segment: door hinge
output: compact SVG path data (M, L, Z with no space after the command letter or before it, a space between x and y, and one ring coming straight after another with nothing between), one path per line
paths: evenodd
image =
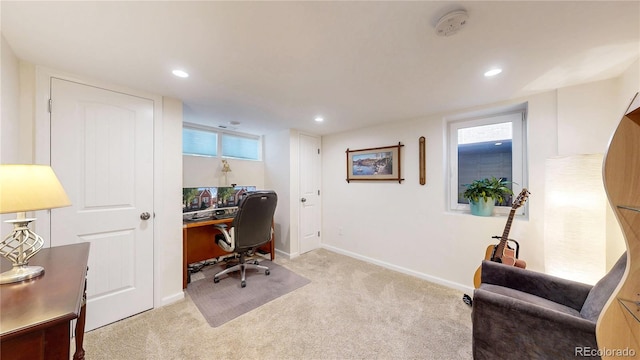
M49 99L48 102L48 112L51 113L52 111L52 99Z
M320 196L320 190L317 190L317 195Z
M319 154L320 154L320 150L318 147L317 152Z
M320 231L318 231L317 234L318 237L320 237Z

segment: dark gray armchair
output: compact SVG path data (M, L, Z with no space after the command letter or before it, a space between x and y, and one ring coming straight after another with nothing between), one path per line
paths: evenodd
M605 304L620 281L625 270L626 262L625 252L605 277L593 286L556 277L537 272L488 261L482 263L482 281L480 287L474 291L472 316L473 326L473 359L576 359L582 356L594 359L589 350L597 351L596 332L596 321Z
M239 203L237 212L230 228L223 224L217 226L221 233L215 237L216 243L226 251L236 253L239 258L238 264L227 268L214 276L214 283L218 283L221 276L236 271L241 271L241 287L246 287L246 269L259 269L264 270L266 275L270 275L268 267L259 264L257 260L246 262L246 257L252 255L255 249L271 240L272 234L272 223L277 203L277 194L273 191L254 191L246 194Z

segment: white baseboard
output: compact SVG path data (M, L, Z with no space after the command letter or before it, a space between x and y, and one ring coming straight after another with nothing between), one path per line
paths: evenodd
M184 299L185 298L184 289L182 292L176 293L172 295L165 297L161 299L161 303L159 306L155 306L155 308L163 307L164 306L169 305L176 302Z
M278 249L275 250L277 257L280 256L290 260L300 255L297 253L293 253L293 254L282 251Z
M367 262L381 266L388 269L392 270L412 276L457 290L458 290L471 295L473 294L473 289L474 288L457 283L437 277L409 269L389 263L378 260L355 253L331 246L330 245L322 244L322 248L334 252Z

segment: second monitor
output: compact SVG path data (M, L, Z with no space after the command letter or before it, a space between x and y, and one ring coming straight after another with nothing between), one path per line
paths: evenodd
M183 188L183 220L190 221L219 217L224 218L232 217L239 203L248 191L256 191L256 186L236 186L232 187L203 187Z

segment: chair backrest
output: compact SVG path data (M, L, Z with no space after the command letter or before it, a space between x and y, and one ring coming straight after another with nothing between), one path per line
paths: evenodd
M586 299L580 312L581 316L586 319L595 322L598 318L604 306L621 280L626 267L627 254L625 251L616 263L606 275L593 286Z
M246 193L238 206L238 210L233 220L235 247L236 251L241 251L259 246L269 241L271 237L271 226L277 203L277 194L273 191L256 191Z

